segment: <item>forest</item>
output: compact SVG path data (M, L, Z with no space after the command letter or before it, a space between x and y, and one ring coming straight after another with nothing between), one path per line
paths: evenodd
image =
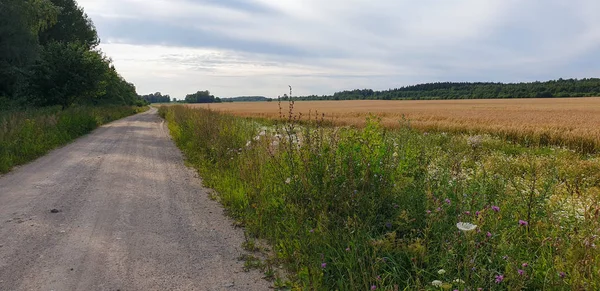
M380 91L375 91L371 89L360 89L337 92L332 95L317 95L293 97L297 100L423 100L446 99L485 99L508 98L542 98L565 97L585 97L600 96L600 78L587 78L585 79L561 79L542 82L517 83L467 82L446 82L430 83L408 86ZM284 96L284 101L288 96Z
M74 0L37 0L33 1L13 0L1 0L0 5L0 109L14 109L34 107L60 106L64 109L76 105L140 105L147 104L137 95L135 86L127 81L117 72L110 59L97 48L101 41L91 20L77 4Z

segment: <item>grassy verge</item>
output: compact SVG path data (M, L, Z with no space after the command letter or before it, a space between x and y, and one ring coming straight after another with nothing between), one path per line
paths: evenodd
M24 111L0 111L0 173L6 173L13 167L30 161L61 145L65 144L84 134L88 133L100 125L137 113L147 110L148 107L113 106L109 107L83 107L71 108L63 111L58 107L31 109Z
M600 290L600 252L597 235L600 231L600 162L597 156L582 156L571 151L552 148L528 148L484 136L418 133L407 126L393 130L386 130L376 118L370 118L363 129L324 126L319 120L299 125L294 114L273 124L221 114L208 110L171 106L160 108L159 113L168 120L171 134L192 165L197 168L207 186L214 188L231 215L244 224L249 237L265 239L274 249L264 268L266 274L273 275L272 266L284 266L291 273L290 282L275 280L275 287L315 290Z

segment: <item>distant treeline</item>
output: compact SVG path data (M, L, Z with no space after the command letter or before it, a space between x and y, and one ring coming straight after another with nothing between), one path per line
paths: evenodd
M134 86L117 73L110 60L97 48L100 42L92 21L77 4L75 0L37 0L33 1L13 0L0 0L0 109L50 106L59 105L65 108L75 105L107 105L111 104L130 105L142 105L146 103L138 97Z
M153 93L146 95L139 96L145 100L149 103L167 103L171 102L171 98L170 95L164 95L163 96L161 92L155 92L157 93Z
M381 91L376 91L369 89L360 89L349 91L337 92L329 96L325 95L321 96L314 95L308 96L294 97L295 100L417 100L440 99L482 99L505 98L541 98L564 97L585 97L600 96L600 79L596 78L586 79L562 79L543 82L517 83L502 83L480 82L475 83L461 82L449 82L431 83L415 85ZM282 98L287 100L287 95Z
M255 102L268 101L272 101L272 99L262 96L239 96L241 97L223 98L221 99L223 103L224 102Z
M210 94L211 93L207 90L203 91L198 91L195 93L186 95L185 100L186 103L220 103L221 99Z

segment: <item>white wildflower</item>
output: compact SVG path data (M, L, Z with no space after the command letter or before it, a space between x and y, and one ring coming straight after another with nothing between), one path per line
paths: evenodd
M291 178L287 178L285 181L286 184L290 184L291 182Z
M463 222L458 222L456 225L458 229L465 232L475 230L477 227L477 225L469 223Z
M443 283L442 281L438 280L433 280L431 284L436 287L442 287Z
M465 284L465 281L464 281L460 279L456 279L455 278L454 283L461 284Z
M249 141L246 143L246 147L249 147L251 145L251 141Z
M442 275L446 273L447 272L443 269L441 269L436 272L441 275Z
M398 157L398 153L396 152L394 152L392 156L395 158Z

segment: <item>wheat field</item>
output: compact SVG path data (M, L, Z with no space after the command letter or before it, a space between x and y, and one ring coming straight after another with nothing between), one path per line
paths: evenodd
M325 115L325 119L339 125L362 125L370 114L380 117L385 126L392 128L401 126L403 120L408 120L413 127L423 131L438 131L472 133L490 133L509 140L523 142L536 145L556 145L569 147L586 153L600 151L600 97L587 98L512 99L440 100L406 101L361 100L341 101L307 101L295 102L293 113L302 115L302 119L307 119L309 115L313 117ZM280 108L278 102L246 102L242 103L196 104L190 106L206 108L229 113L239 116L275 119L280 118ZM286 117L289 110L289 102L281 102L282 114Z

